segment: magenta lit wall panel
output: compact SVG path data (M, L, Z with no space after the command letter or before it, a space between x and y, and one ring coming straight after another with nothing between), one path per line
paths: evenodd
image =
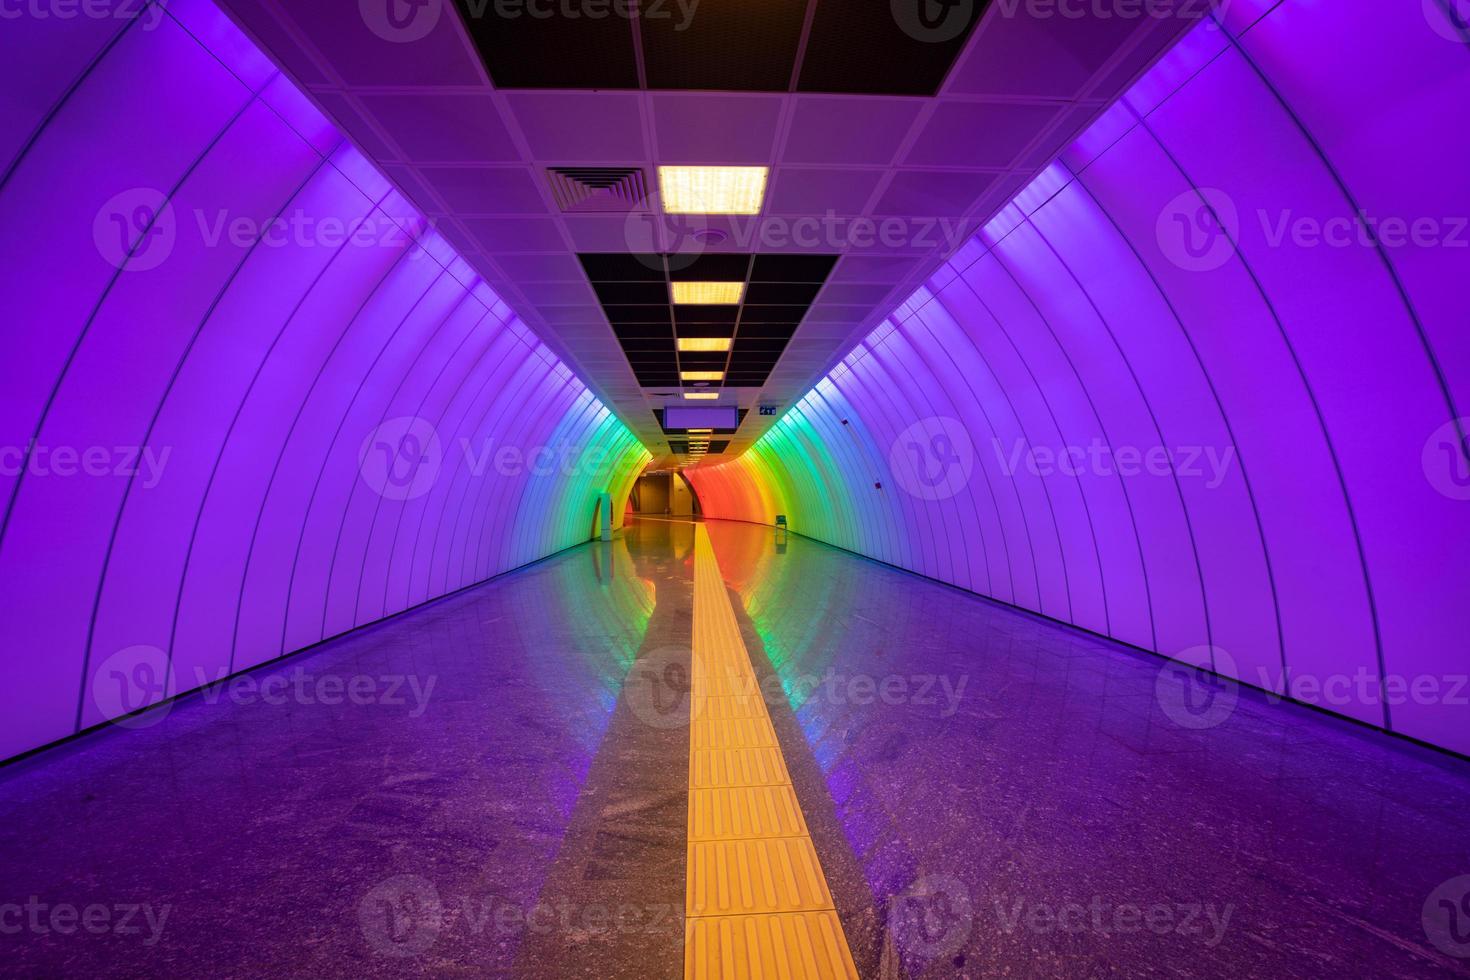
M739 461L692 471L706 514L767 522L784 513L796 531L1441 747L1470 753L1470 564L1470 472L1464 415L1470 411L1470 185L1455 168L1470 156L1470 51L1436 5L1287 2L1230 5L1228 14L1195 30Z
M15 18L4 22L0 68L0 208L8 219L0 243L0 448L0 760L588 540L602 491L613 494L615 523L647 452L396 191L213 6L181 0L134 17Z

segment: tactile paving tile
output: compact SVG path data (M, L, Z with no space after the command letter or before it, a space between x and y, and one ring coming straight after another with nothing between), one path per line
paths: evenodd
M707 978L711 980L764 980L769 977L784 980L834 980L858 976L837 916L833 911L763 915L719 916L689 918L687 927L685 979Z
M696 750L691 753L690 774L690 790L724 786L746 786L790 783L790 778L779 749L774 746L736 749L708 749Z
M720 841L691 841L688 846L686 913L691 916L832 910L833 901L811 841L808 836Z
M857 973L764 700L714 556L706 528L696 529L686 904L685 978L837 978L856 980Z
M695 695L693 710L697 711L698 716L715 719L756 718L768 718L768 708L759 696L748 695L713 697Z
M794 791L790 785L730 787L691 790L689 803L688 836L689 841L805 836L807 829Z
M779 745L772 725L767 717L717 719L702 715L694 718L690 728L691 750L718 748L747 748Z

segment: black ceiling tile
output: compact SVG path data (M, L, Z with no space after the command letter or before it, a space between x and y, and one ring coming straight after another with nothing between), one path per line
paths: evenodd
M674 307L675 318L679 324L704 323L735 324L740 307L732 305L683 305Z
M618 16L593 17L535 16L523 7L472 0L456 0L455 5L497 88L600 89L635 89L639 86L634 50L634 38L627 17Z
M642 373L635 371L635 377L641 387L661 387L665 386L676 387L680 384L676 374L668 373Z
M690 257L682 257L671 265L669 278L675 281L745 281L749 270L751 256L720 253L708 253Z
M731 337L735 334L734 325L727 323L680 323L677 327L677 332L680 337L696 338L719 337Z
M751 273L751 282L805 282L820 283L825 282L838 258L834 255L776 254L757 255Z
M620 344L626 352L654 351L663 352L671 354L675 350L674 341L671 335L666 335L662 337L644 337L620 338Z
M741 309L741 323L765 323L769 322L788 323L799 322L807 311L807 305L791 306L780 306L746 305Z
M748 286L745 301L750 304L810 304L822 287L822 283L775 283L755 282Z
M808 0L764 0L756 5L747 0L702 0L685 14L681 4L669 0L656 6L647 3L639 22L648 88L658 89L761 91L787 91L791 79ZM654 16L655 10L668 16Z
M788 343L788 338L784 337L772 338L748 338L743 329L734 346L736 356L746 353L773 352L782 352Z
M578 257L590 282L611 282L615 281L632 282L664 282L663 257L653 254L600 253L579 253Z
M893 4L868 0L822 0L818 3L805 52L798 85L800 91L934 96L988 5L986 1L936 4L930 0L897 0Z
M604 311L612 323L669 323L668 307L647 305L633 306L605 306Z
M662 339L672 343L673 329L671 325L666 323L660 324L640 323L620 324L616 323L611 325L615 334L620 340L632 338L653 338Z
M789 339L797 329L797 325L793 323L768 323L742 322L739 328L737 336L740 340L759 338L767 339L778 338L784 341Z
M679 352L679 360L682 368L696 370L722 369L726 363L728 356L726 352Z
M600 302L607 305L648 304L666 304L669 298L666 284L661 282L593 282L592 284Z

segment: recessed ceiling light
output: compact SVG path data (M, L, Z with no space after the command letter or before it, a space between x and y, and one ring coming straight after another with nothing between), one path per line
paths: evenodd
M678 338L678 350L686 352L725 352L730 350L732 343L732 338L712 338L698 337L696 338Z
M706 305L738 305L742 300L744 282L672 282L673 303L677 305L701 304Z
M713 428L690 428L685 431L691 435L696 434L713 434Z
M685 381L719 381L723 379L725 375L725 371L699 371L681 371L681 379Z
M687 400L714 400L719 398L718 392L698 392L684 391L683 398Z
M685 166L660 166L659 171L660 195L663 211L670 214L733 214L754 215L760 213L767 181L768 167Z

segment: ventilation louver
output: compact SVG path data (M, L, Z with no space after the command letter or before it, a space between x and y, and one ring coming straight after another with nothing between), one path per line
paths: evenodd
M648 193L643 171L635 167L612 168L548 168L548 178L556 201L562 212L631 212L643 210Z

